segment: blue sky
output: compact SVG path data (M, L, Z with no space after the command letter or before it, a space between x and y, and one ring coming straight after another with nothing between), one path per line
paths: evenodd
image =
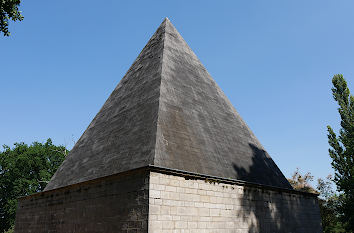
M349 83L350 88L354 93L354 13L354 1L338 0L256 1L128 1L122 2L110 0L101 1L83 0L70 1L66 0L58 1L38 0L24 2L21 6L25 20L19 23L10 23L11 38L0 37L0 144L11 145L15 142L45 141L49 137L57 144L64 144L70 148L83 132L164 18L168 17L196 54L287 177L298 167L304 172L309 171L316 177L324 177L333 172L329 161L326 128L328 124L338 129L339 116L330 92L332 75L342 73Z

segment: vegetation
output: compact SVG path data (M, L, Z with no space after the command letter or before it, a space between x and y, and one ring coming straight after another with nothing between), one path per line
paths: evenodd
M301 174L298 167L290 179L289 177L288 180L289 182L295 190L306 192L315 193L319 193L311 186L310 182L313 181L313 177L310 172L309 172L304 175Z
M319 193L319 205L321 214L323 231L325 233L346 233L346 231L340 217L341 215L339 208L341 204L341 196L334 192L332 188L333 181L332 176L329 175L326 180L318 179L317 184L317 189Z
M18 19L19 21L23 20L23 17L21 13L18 8L21 2L21 0L0 0L0 33L2 32L5 36L9 36L10 34L9 29L8 31L9 20L17 21Z
M333 76L332 82L334 87L332 89L333 98L339 105L338 111L341 119L340 126L341 126L338 137L330 126L327 126L328 130L328 141L330 146L329 153L332 160L331 164L334 169L335 173L334 181L337 187L337 190L340 194L339 198L340 200L340 204L338 208L340 212L340 216L342 221L345 225L347 232L354 232L354 97L351 95L346 81L341 74Z
M326 180L318 179L316 189L309 183L313 181L313 177L309 172L304 175L303 176L300 172L298 168L288 180L295 190L306 192L315 193L320 194L318 199L322 221L323 233L346 233L342 223L340 217L339 207L341 203L340 197L334 192L332 188L333 184L333 178L329 175Z
M15 143L13 149L5 145L0 153L0 232L12 232L15 219L17 203L17 198L21 196L29 195L43 190L50 179L64 159L67 152L66 148L63 146L54 146L50 138L44 143L33 142L30 146L23 143Z

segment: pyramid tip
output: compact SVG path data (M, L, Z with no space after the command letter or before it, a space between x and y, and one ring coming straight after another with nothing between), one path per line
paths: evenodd
M168 17L166 17L165 16L164 21L170 21Z

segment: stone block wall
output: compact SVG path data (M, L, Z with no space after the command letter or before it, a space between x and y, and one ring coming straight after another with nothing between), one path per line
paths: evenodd
M218 183L206 180L187 179L180 176L163 174L155 172L150 172L149 199L149 232L158 233L192 233L196 232L201 233L247 233L251 232L274 233L318 233L322 232L320 214L317 199L317 197L293 192L283 192L275 190L231 184Z
M109 233L148 233L253 233L318 233L322 232L320 214L316 196L270 188L218 182L201 178L191 180L191 176L175 175L154 171L140 170L94 180L21 198L18 205L15 228L16 233L32 232L37 233Z
M142 172L136 172L114 176L82 183L50 191L44 192L20 199L18 206L16 218L15 231L17 233L31 232L36 233L95 233L99 232L106 233L146 233L148 224L148 195L149 175L147 171Z

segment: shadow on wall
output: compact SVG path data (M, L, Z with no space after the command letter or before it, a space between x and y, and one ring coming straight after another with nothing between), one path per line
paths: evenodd
M309 232L313 233L322 232L320 224L320 219L317 198L311 196L279 191L271 191L267 189L262 189L247 187L243 188L243 196L240 201L241 208L237 215L242 221L243 228L248 228L249 233L263 232L270 233L280 233L289 232L287 233ZM248 144L253 151L252 166L247 170L234 164L233 165L236 172L242 176L245 180L261 184L292 188L289 183L285 183L286 179L272 160L265 151L252 144ZM262 167L270 168L268 171L261 171ZM284 177L285 181L281 179Z
M250 148L252 152L252 165L247 171L244 167L240 167L236 164L233 164L233 166L238 175L240 180L243 180L255 183L260 184L279 187L290 189L292 189L292 187L284 176L280 170L271 158L267 153L267 152L253 144L249 144Z

